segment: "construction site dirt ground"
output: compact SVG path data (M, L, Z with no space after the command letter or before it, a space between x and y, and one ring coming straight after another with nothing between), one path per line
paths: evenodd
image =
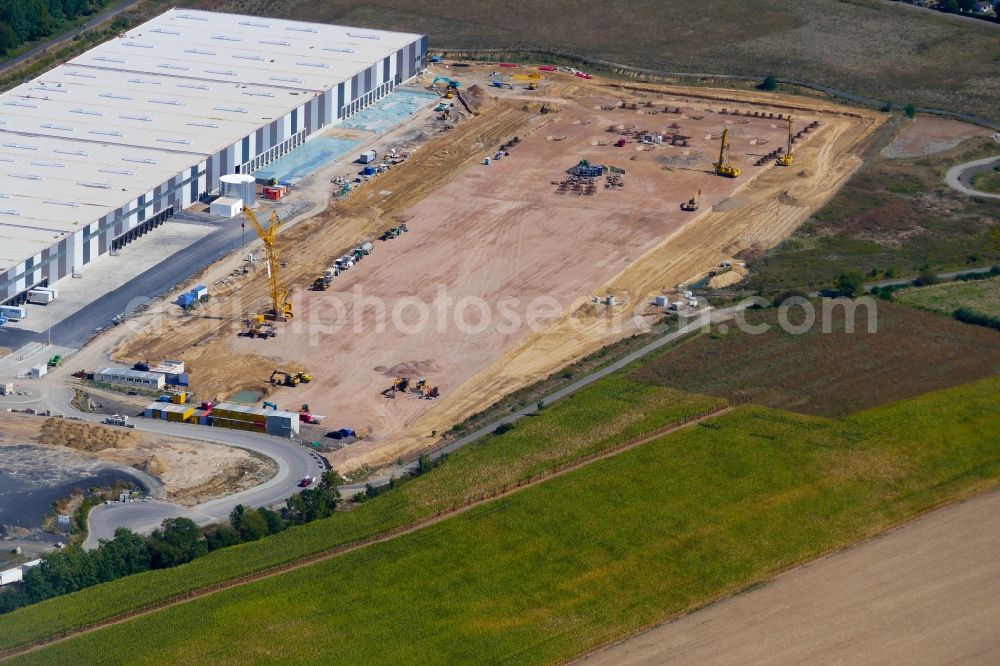
M464 119L424 145L406 162L330 206L329 210L282 233L283 280L294 286L295 317L268 340L236 337L246 313L267 303L262 269L214 293L212 307L189 318L160 318L115 350L121 360L184 358L200 396L222 398L244 388L264 388L273 368L305 369L315 377L311 384L274 390L270 399L287 409L306 404L332 428L352 427L365 438L328 456L342 470L385 463L434 445L436 434L510 392L615 339L636 332L653 296L698 278L741 251L773 246L824 203L861 163L861 146L884 117L808 98L766 96L767 107L751 92L645 87L641 90L548 72L538 91L487 89L479 116ZM303 290L336 256L404 220L411 231L392 241L375 243L374 254L337 278L328 292ZM797 129L816 119L821 125L796 147L793 167L754 166L756 159L784 142L786 127L782 120L733 115L733 109L795 114ZM601 177L593 194L561 190L558 184L581 158L625 169L623 189L607 189ZM689 147L616 145L619 127L689 135ZM427 401L412 394L382 395L396 376L422 377L441 389L441 398ZM730 128L732 162L744 172L732 180L711 174L723 128ZM515 136L521 139L508 156L487 166L482 161ZM482 67L463 72L463 80L487 85L488 70ZM686 213L678 206L701 190L701 210ZM593 303L594 297L612 293L620 300L613 308ZM638 108L616 108L621 100Z
M33 444L65 452L70 459L83 456L98 465L131 467L150 474L163 484L165 498L184 506L190 506L259 485L276 475L277 467L274 461L243 449L107 426L91 425L81 421L7 412L0 427L0 447ZM5 467L0 461L0 471Z

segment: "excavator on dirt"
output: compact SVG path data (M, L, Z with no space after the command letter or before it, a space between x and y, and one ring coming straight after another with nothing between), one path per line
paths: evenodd
M735 178L741 176L741 169L730 164L729 159L730 145L728 139L728 128L725 128L721 136L720 151L718 161L713 165L715 173L724 177Z
M302 383L309 383L313 380L313 376L304 372L291 372L280 369L275 369L270 378L271 385L296 386Z
M698 190L696 195L690 199L686 202L682 203L680 206L683 211L691 212L699 210L700 204L701 190Z
M794 158L792 147L793 134L792 133L792 116L789 115L788 120L786 150L776 161L776 166L788 166L792 165Z

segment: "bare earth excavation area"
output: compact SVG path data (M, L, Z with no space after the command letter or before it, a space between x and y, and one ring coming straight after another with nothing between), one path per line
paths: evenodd
M333 427L351 426L364 440L329 455L332 463L343 470L387 462L435 443L431 436L514 390L615 339L636 332L656 310L650 307L653 297L700 278L726 260L776 245L830 196L860 164L860 145L882 121L881 116L806 98L767 96L735 91L685 90L645 86L640 90L549 72L537 91L489 89L475 118L469 115L419 148L408 161L332 205L326 212L281 234L284 278L296 285L294 321L280 325L278 337L264 341L237 337L241 318L265 296L263 280L242 281L215 293L212 314L156 322L119 348L116 356L127 360L183 357L203 398L223 398L242 388L265 388L272 368L304 369L314 376L313 383L275 390L269 399L288 409L307 404ZM374 254L336 279L328 292L301 289L343 252L365 240L375 241ZM624 170L621 188L599 176L592 186L565 183L568 169L583 160ZM819 124L796 143L794 165L780 168L761 158L785 142L789 112L797 131L815 122ZM441 398L421 399L414 393L385 392L400 375L440 387ZM730 160L743 174L729 179L712 173L724 128L731 143ZM385 244L374 240L383 230L404 220L411 231ZM489 67L462 71L462 80L488 88ZM679 140L648 144L634 136L637 129ZM487 166L482 162L517 136L507 155ZM682 211L680 205L700 192L699 211ZM609 294L616 298L614 305L594 301Z

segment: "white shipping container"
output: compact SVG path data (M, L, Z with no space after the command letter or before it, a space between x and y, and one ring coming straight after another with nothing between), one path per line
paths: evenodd
M51 302L55 299L55 294L47 290L38 289L34 290L29 290L27 297L29 303L40 304L47 304Z
M659 307L665 307L669 305L668 296L656 296L655 299L655 305Z
M26 319L28 316L28 311L26 307L22 306L0 306L0 315L7 319L14 320Z
M377 157L377 154L375 150L369 150L362 153L359 158L360 162L365 164L370 163L375 161Z
M47 373L47 365L39 365L31 367L31 377L36 379L46 375Z

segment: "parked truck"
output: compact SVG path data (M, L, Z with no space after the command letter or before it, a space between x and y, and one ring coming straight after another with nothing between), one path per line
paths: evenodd
M28 303L40 304L47 305L56 299L58 295L58 290L47 288L36 288L28 291L27 296Z

